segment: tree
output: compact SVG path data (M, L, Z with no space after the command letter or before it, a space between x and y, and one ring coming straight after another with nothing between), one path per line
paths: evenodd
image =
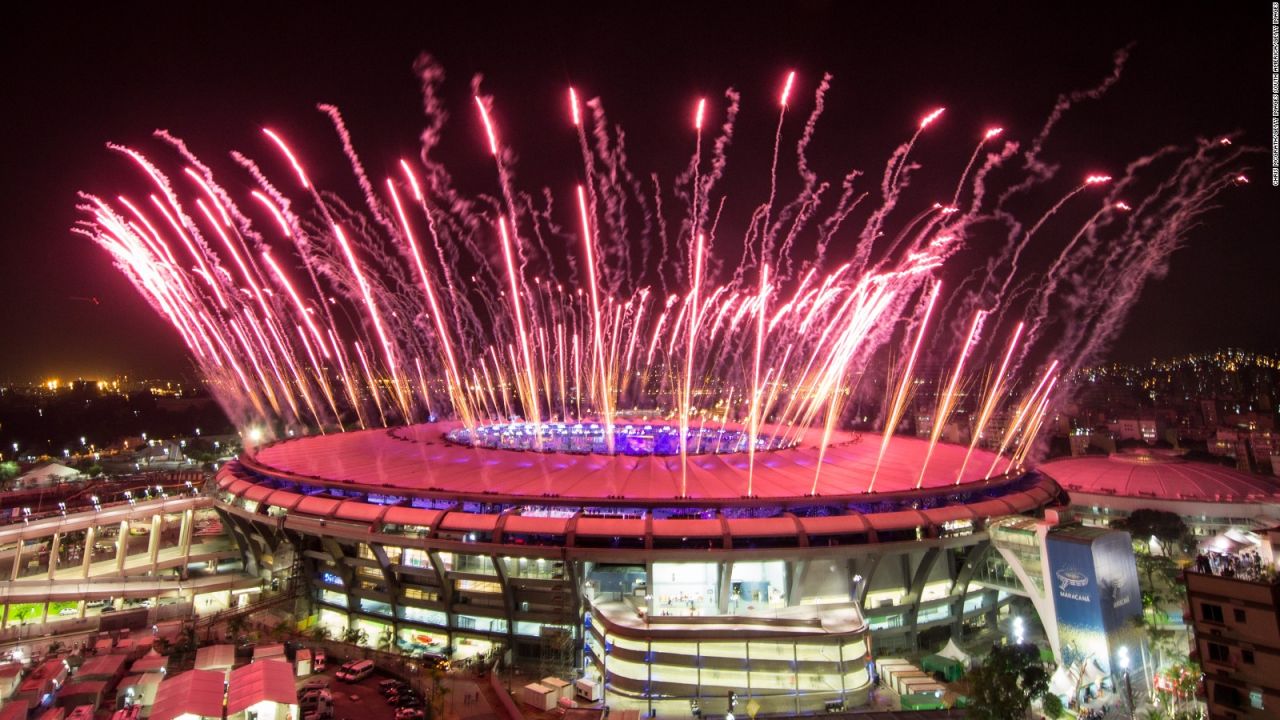
M994 646L980 667L970 673L972 703L966 715L973 720L1017 720L1026 717L1033 701L1048 694L1050 671L1040 656L1039 648L1030 643L1016 645Z
M432 720L445 717L445 696L450 690L444 686L445 669L437 664L433 664L428 673L431 680L431 687L429 693L427 711L425 720Z
M278 642L283 640L293 633L293 625L287 620L281 620L270 631L272 638Z
M345 630L342 635L342 642L354 645L364 645L368 638L367 633L364 629L351 627Z
M227 631L233 641L237 641L240 635L247 625L247 618L243 615L235 615L227 621Z
M1046 693L1042 699L1042 707L1044 715L1048 718L1055 719L1061 716L1064 711L1063 703L1059 697L1052 693Z
M317 641L328 641L331 637L331 632L327 626L316 624L311 631L311 637Z
M1189 533L1187 526L1179 516L1169 512L1144 508L1135 511L1122 520L1111 524L1116 527L1129 531L1134 540L1141 543L1150 554L1150 539L1154 537L1160 544L1165 555L1169 555L1171 550L1175 550L1181 547Z

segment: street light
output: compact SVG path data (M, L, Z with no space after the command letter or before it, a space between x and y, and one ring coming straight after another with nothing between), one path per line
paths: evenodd
M1121 646L1118 651L1118 658L1119 664L1122 670L1125 684L1126 704L1129 716L1131 720L1134 716L1134 700L1130 676L1130 658L1128 646Z

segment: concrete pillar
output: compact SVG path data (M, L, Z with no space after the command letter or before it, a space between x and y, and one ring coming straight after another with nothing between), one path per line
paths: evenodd
M85 619L86 607L87 603L84 599L80 599L77 604L77 619Z
M116 566L117 572L123 574L127 557L129 530L129 520L121 520L116 546Z
M86 579L89 575L93 554L93 550L96 536L96 526L91 526L87 528L84 541L84 547L82 553L82 570L81 577Z
M723 615L728 613L729 605L729 597L732 586L731 580L733 568L733 560L727 560L717 564L718 574L717 602L718 608L718 612Z
M158 512L152 517L148 546L148 558L153 571L158 559L158 554L160 546L160 540L163 528L163 514Z
M18 580L20 570L24 540L20 537L15 544L13 564L12 563L10 582Z
M646 593L647 599L646 603L648 616L653 618L656 600L653 565L653 561L646 561Z
M189 508L182 513L180 536L180 554L184 560L189 560L191 542L194 520L193 521L194 510Z
M55 532L51 541L48 565L48 579L52 580L55 578L60 550L61 532Z

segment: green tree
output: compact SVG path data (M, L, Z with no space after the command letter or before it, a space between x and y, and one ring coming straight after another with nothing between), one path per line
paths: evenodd
M270 631L272 638L278 642L282 641L291 635L293 630L292 624L287 620L281 620Z
M362 645L366 643L368 639L367 633L364 629L352 627L345 630L342 635L342 642L353 645Z
M428 672L431 682L428 698L428 703L424 720L434 720L438 718L445 718L445 697L450 690L444 686L445 669L439 665L433 665Z
M317 641L328 641L331 637L331 632L327 626L316 624L311 630L311 637Z
M247 618L243 615L235 615L227 621L227 631L230 637L234 641L238 641L239 637L247 625Z
M1050 670L1041 659L1039 648L1030 643L1015 645L994 646L980 667L970 673L972 703L966 715L973 720L1019 720L1026 717L1033 702L1048 694Z
M1064 710L1063 704L1060 698L1056 694L1046 692L1042 699L1042 707L1044 715L1052 720L1055 720L1063 714Z
M1187 526L1179 515L1169 512L1145 508L1134 511L1127 518L1112 523L1112 526L1129 531L1135 541L1146 547L1148 554L1150 553L1150 539L1154 537L1160 544L1167 556L1181 549L1189 533Z

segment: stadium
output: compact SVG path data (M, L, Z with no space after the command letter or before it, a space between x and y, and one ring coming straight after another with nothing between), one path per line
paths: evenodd
M1038 469L1055 480L1070 493L1072 514L1086 524L1107 526L1139 509L1162 510L1182 517L1192 535L1202 542L1229 531L1259 531L1280 525L1280 486L1266 477L1215 464L1185 460L1174 453L1138 452L1059 459L1041 464Z
M920 645L933 627L958 639L991 626L1015 593L984 576L993 552L986 525L991 518L1013 515L1042 516L1046 507L1063 504L1066 495L1052 479L1023 469L988 475L998 458L986 451L905 437L893 437L879 463L880 442L841 436L822 452L816 436L742 452L742 434L720 429L691 444L687 462L663 449L664 425L634 423L618 436L633 436L607 453L590 439L595 424L560 426L561 439L549 444L523 436L519 426L491 426L475 432L444 422L289 439L249 451L220 470L216 503L243 551L246 569L265 577L300 572L307 578L318 621L336 635L355 628L375 643L466 658L501 645L544 672L582 670L611 697L695 699L737 690L806 712L829 702L862 705L870 688L871 641L879 655ZM811 493L820 466L821 494Z

